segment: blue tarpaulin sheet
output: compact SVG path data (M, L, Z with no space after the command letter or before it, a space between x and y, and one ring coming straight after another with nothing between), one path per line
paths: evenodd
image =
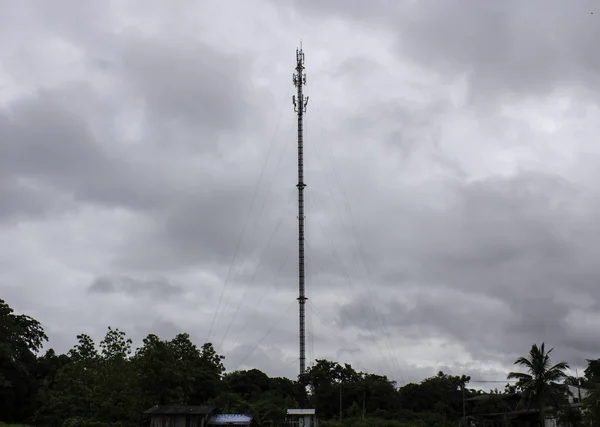
M252 420L252 416L243 414L221 414L213 416L210 420L208 424L215 425L249 425Z

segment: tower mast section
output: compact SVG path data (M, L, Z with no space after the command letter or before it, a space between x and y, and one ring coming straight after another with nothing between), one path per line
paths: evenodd
M303 118L308 102L308 98L303 95L303 87L306 83L306 75L304 72L304 55L301 44L300 48L296 50L296 65L295 72L293 76L293 82L297 90L297 92L293 99L294 110L297 114L298 161L298 181L297 185L298 193L298 243L299 269L298 273L299 294L298 298L299 306L299 349L300 375L304 374L306 366L305 347L305 304L307 299L305 295L305 268L304 245L304 187L305 189L304 176L303 129Z

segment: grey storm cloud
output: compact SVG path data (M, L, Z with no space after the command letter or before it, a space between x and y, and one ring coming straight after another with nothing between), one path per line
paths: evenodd
M382 273L381 280L393 289L399 299L418 290L416 298L404 304L380 300L374 302L395 334L444 334L465 344L473 354L486 358L492 351L497 358L504 354L507 362L524 350L534 337L549 341L574 364L582 364L597 353L599 347L589 344L593 337L578 332L578 326L568 322L568 316L579 306L564 296L575 293L596 304L600 298L595 279L600 273L592 260L597 257L594 242L598 232L594 214L582 214L582 209L597 212L599 200L593 199L583 208L578 203L582 198L583 189L558 177L541 175L523 175L508 179L487 181L446 188L454 202L441 211L415 216L405 207L398 219L413 226L413 232L404 229L390 230L388 236L379 235L379 248L387 253L402 254L398 262L386 259L382 251L379 255L385 264L375 268ZM377 324L375 314L364 309L357 301L342 307L340 320L343 327L359 326L366 330Z
M51 345L64 352L82 331L99 341L109 325L123 329L138 343L150 332L167 339L188 331L198 345L210 340L226 356L226 368L257 367L277 376L297 373L297 293L296 122L291 103L295 47L302 37L307 59L309 105L305 123L306 247L310 359L327 357L386 374L399 382L416 381L441 369L482 379L502 380L516 357L543 340L576 367L600 351L593 338L600 301L596 218L599 210L596 136L598 132L596 40L600 39L592 2L435 2L340 1L234 2L239 14L232 16L218 1L184 2L172 8L158 2L104 5L65 0L51 3L17 2L0 12L0 39L20 41L0 44L0 236L1 294L17 309L39 317L51 336Z
M186 42L182 40L152 40L136 38L122 48L120 61L114 67L121 65L127 79L144 99L148 108L153 114L152 120L158 120L174 127L168 127L171 132L184 123L196 132L200 130L196 126L200 125L204 128L211 127L217 130L236 129L242 126L243 122L250 119L247 107L249 99L248 88L244 85L243 64L244 58L229 57L204 44ZM219 139L215 134L211 137L199 140L191 136L189 143L203 149L214 148Z
M415 2L405 1L391 3L383 0L366 3L356 0L298 1L290 0L297 13L315 19L342 16L362 25L361 29L372 27L385 28L395 37L397 53L411 58L437 72L443 78L465 75L470 82L471 95L474 101L485 102L505 96L541 95L563 87L592 90L594 95L582 93L597 99L594 88L598 83L599 62L595 42L600 35L600 28L597 24L596 3L592 0L583 1L569 7L559 0L548 1L538 0L525 3L517 0L498 2L481 2L476 0L439 2L431 0Z
M150 168L124 161L119 150L108 150L107 141L94 136L93 124L86 117L86 113L92 115L96 108L102 108L100 101L86 86L79 86L43 91L35 96L15 102L5 111L6 119L2 122L0 132L4 141L0 148L2 173L32 183L33 191L37 187L45 187L80 201L112 206L121 206L134 209L145 209L155 206L168 199L169 195ZM64 207L70 207L67 202Z
M108 293L121 292L134 295L146 293L160 297L167 297L171 295L181 293L182 289L178 286L170 283L165 279L143 280L137 280L131 277L126 276L114 277L109 277L103 276L95 279L89 287L89 291L97 293Z

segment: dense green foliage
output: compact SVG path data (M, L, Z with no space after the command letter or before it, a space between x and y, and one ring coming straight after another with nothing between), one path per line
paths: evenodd
M441 372L416 384L412 383L399 387L386 377L357 371L349 365L318 359L306 374L294 381L286 378L272 378L256 369L226 373L221 357L209 342L198 348L185 332L168 341L151 334L146 337L136 351L123 331L109 327L104 338L97 346L89 335L77 335L77 344L66 354L56 354L51 348L42 355L38 353L47 339L39 322L27 316L15 314L8 304L0 299L0 422L43 426L85 427L96 426L138 426L143 420L143 411L154 405L179 404L214 404L218 411L253 414L256 425L281 426L287 407L316 407L322 427L347 427L456 426L461 423L463 412L474 414L509 411L513 409L501 399L487 399L471 402L470 397L482 395L482 391L467 389L470 377L447 375ZM522 406L540 408L557 400L556 386L559 381L576 382L581 380L565 377L566 363L552 365L543 344L532 348L528 358L521 358L515 363L527 369L527 373L512 373L508 376L518 380L516 386L490 394L507 395L519 390L523 393ZM572 425L585 422L592 424L599 418L600 360L590 361L582 384L593 390L585 405L590 408L585 419L564 409L559 416Z

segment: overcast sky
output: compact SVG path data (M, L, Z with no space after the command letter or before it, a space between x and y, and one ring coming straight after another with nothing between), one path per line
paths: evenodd
M187 330L198 345L210 340L225 357L227 370L256 367L272 375L295 376L298 370L296 168L296 126L292 103L295 48L303 41L310 100L306 117L307 358L330 358L404 382L415 381L441 370L485 380L503 380L515 359L536 342L555 347L555 358L582 367L586 358L599 357L600 200L599 15L592 0L417 1L359 0L46 1L6 0L0 2L0 295L16 310L41 320L56 350L67 351L82 332L100 341L108 325L125 330L137 344L149 332L167 339Z

